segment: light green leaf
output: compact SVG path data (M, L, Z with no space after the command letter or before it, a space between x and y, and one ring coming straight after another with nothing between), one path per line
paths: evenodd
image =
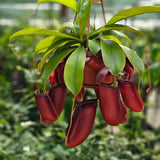
M39 28L27 28L25 29L24 29L14 33L10 38L10 42L13 38L20 36L27 35L41 35L54 36L63 38L67 38L76 40L80 40L75 37L71 36L67 34L62 33L57 31L45 29Z
M42 81L44 85L47 79L56 68L63 58L69 54L73 49L74 48L69 48L67 49L63 50L65 49L59 50L59 51L54 53L53 55L46 64L43 71L42 75L41 79L42 77Z
M50 36L46 38L39 42L35 49L34 53L36 54L44 52L46 52L48 48L53 42L56 38L55 36Z
M121 20L131 17L142 14L147 13L149 13L160 12L160 6L143 6L139 7L134 7L129 9L123 10L114 15L107 23L106 25L110 25L115 23Z
M55 40L54 43L51 44L48 48L45 54L42 58L38 65L38 69L41 73L44 63L45 65L46 61L53 51L62 45L65 45L68 41L65 39L57 39L59 40Z
M129 26L125 25L117 24L113 24L111 25L107 25L104 27L102 27L98 29L94 32L93 31L90 35L90 39L91 38L99 34L107 31L116 30L129 31L134 32L142 36L142 34L139 30L134 27Z
M77 2L74 0L38 0L38 4L41 4L42 3L51 1L59 3L64 5L72 9L76 12L77 12Z
M28 35L43 35L50 36L54 36L62 38L66 38L79 41L79 39L70 35L62 33L57 31L45 29L37 28L27 28L16 32L12 35L11 36L9 39L9 45L14 54L19 58L21 57L16 53L12 47L11 43L12 39L19 36Z
M112 35L120 37L127 40L128 41L129 41L132 47L133 50L134 48L134 46L132 40L125 34L121 32L117 31L111 31L111 33Z
M118 73L122 71L125 65L125 56L123 51L119 45L115 42L112 40L104 40L102 39L100 43L101 44L102 52L102 56L104 63L106 66L107 67L108 67L110 71L113 75L117 75Z
M127 57L131 63L135 68L137 72L141 75L143 74L144 70L144 64L142 59L137 55L136 51L134 51L131 49L125 46L121 46L123 45L119 46L122 48Z
M95 40L89 40L89 49L93 54L97 54L101 49L99 42Z
M85 48L80 46L81 47L79 47L71 54L66 63L64 71L64 77L65 83L68 89L76 96L79 92L81 89L83 82L83 74L85 62L86 56Z
M112 35L108 35L110 36L103 36L103 38L112 40L116 42L117 44L122 45L121 41L116 37Z

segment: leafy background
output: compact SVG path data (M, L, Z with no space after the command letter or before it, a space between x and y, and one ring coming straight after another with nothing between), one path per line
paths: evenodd
M27 22L32 11L25 12L28 17L24 18L19 15L16 19L19 22L15 25L10 26L2 25L0 27L0 159L5 160L63 160L67 159L88 160L150 160L158 160L160 153L159 143L160 139L160 127L155 128L147 123L147 111L149 108L158 107L158 101L153 104L148 103L148 96L145 91L148 86L147 72L144 73L141 83L141 94L145 103L145 111L139 114L131 112L129 112L129 121L126 123L117 127L110 127L105 123L98 107L96 118L92 134L90 134L86 141L76 148L67 148L64 144L66 128L69 121L69 117L72 101L72 97L68 92L67 95L65 105L65 109L59 120L51 125L47 126L40 124L39 119L39 113L36 106L33 94L34 82L35 82L31 63L32 59L33 49L41 38L40 36L32 37L27 36L18 38L16 45L20 47L17 48L23 58L23 61L19 61L11 52L8 46L8 38L16 31L34 25ZM153 30L143 30L148 42L148 47L150 51L150 58L151 78L153 86L152 91L159 88L160 72L160 46L159 29L155 27ZM42 19L47 20L54 19L54 23L50 23L50 25L45 25L49 28L57 28L62 22L59 17L60 15L59 11L52 12L52 14L46 13L49 11L41 11L37 16L42 16ZM130 35L134 39L135 49L140 57L144 58L143 49L144 46L139 38L138 38L134 34ZM95 97L91 90L88 90L86 96ZM138 82L136 73L133 78L136 85ZM11 3L13 1L7 1Z

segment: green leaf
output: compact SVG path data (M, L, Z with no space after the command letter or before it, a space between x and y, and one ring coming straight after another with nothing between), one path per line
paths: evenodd
M81 89L83 82L83 74L85 62L86 56L85 48L80 46L81 47L79 47L71 54L66 63L64 71L64 77L65 83L67 87L73 94L74 95L76 96L79 92Z
M42 58L38 65L38 68L41 73L43 66L46 62L46 61L53 51L62 45L66 44L68 41L67 40L69 39L64 39L60 38L62 39L55 39L54 43L51 44L47 49L47 50L45 54Z
M9 39L9 45L14 54L19 58L21 57L16 53L12 47L11 43L12 39L19 36L28 35L43 35L50 36L54 36L62 38L66 38L79 41L79 39L75 37L68 35L70 34L65 34L57 31L45 29L37 28L28 28L21 30L17 32L16 32L12 35L11 36Z
M94 32L93 31L90 35L90 39L91 38L98 35L99 34L104 32L105 34L106 31L117 30L129 31L134 32L142 36L142 34L139 30L134 27L129 26L125 25L117 24L113 24L111 25L107 25L104 27L102 27L98 29Z
M114 15L107 23L106 25L110 25L115 23L121 20L131 17L142 14L147 13L149 13L160 12L160 7L158 6L143 6L141 7L134 7L129 9L123 10Z
M143 74L144 70L144 64L142 59L137 55L136 51L134 51L131 49L125 46L121 46L123 45L119 46L122 48L127 57L131 63L135 68L137 72L141 75Z
M77 14L78 12L77 17L75 24L77 24L74 26L79 28L77 29L80 29L80 37L82 37L82 35L88 25L88 19L90 14L91 6L91 0L79 0L77 7Z
M89 48L90 50L93 54L97 54L101 49L99 42L95 40L89 40Z
M117 31L111 31L111 34L115 36L120 37L127 40L128 41L129 41L132 47L133 48L134 48L132 40L125 34L121 32Z
M38 4L41 4L42 3L51 1L59 3L64 5L72 9L76 12L77 12L77 2L74 0L38 0Z
M117 44L122 45L121 41L116 37L112 35L108 35L110 36L103 36L103 38L112 40L116 42Z
M39 42L35 49L34 53L37 54L42 52L46 52L48 48L53 42L56 38L55 36L50 36L46 38Z
M117 75L118 73L122 71L125 65L125 56L123 51L119 45L115 42L112 40L104 40L102 39L100 43L101 44L102 52L102 56L104 63L106 66L107 67L108 67L110 71L113 75Z
M62 33L57 31L45 29L37 28L27 28L25 29L24 29L14 33L10 38L10 42L13 38L20 36L27 35L41 35L54 36L63 38L67 38L76 40L80 40L75 37L71 36L67 34Z
M46 63L46 64L43 71L42 75L41 79L42 77L42 81L44 85L46 81L51 74L56 68L63 58L69 54L73 49L74 48L69 48L67 49L59 50L59 51L54 53L52 57L49 59L48 63Z

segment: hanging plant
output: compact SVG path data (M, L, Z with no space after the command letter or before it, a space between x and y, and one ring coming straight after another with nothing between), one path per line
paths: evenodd
M134 32L140 35L143 35L139 30L133 27L115 23L124 19L146 13L160 12L160 6L154 6L136 7L120 11L116 14L103 26L97 29L96 29L90 25L90 18L91 4L101 1L103 13L104 13L103 3L102 0L79 0L78 3L74 0L67 1L65 0L38 0L38 4L50 1L56 2L64 5L74 10L76 15L73 23L66 23L56 30L51 30L39 28L26 28L15 33L11 36L9 41L10 47L19 59L20 57L14 50L11 44L13 38L24 35L42 35L46 36L35 48L33 56L33 65L35 69L35 58L38 54L43 53L43 56L41 60L38 64L38 69L41 74L42 84L43 84L41 89L37 83L38 93L35 93L35 97L38 108L40 112L40 121L44 124L50 124L56 120L57 120L63 109L66 92L68 89L72 94L74 98L73 101L70 123L67 129L65 144L69 147L74 147L82 143L89 135L92 129L94 122L98 100L103 117L107 124L115 126L125 122L128 120L128 115L126 107L136 112L141 112L144 108L143 102L139 94L132 83L132 74L137 71L140 77L142 76L144 69L144 65L143 60L139 57L134 49L132 40L126 35L124 31ZM94 99L83 101L83 96L86 88L93 88L98 98ZM121 40L121 37L131 44L132 48L125 46ZM50 81L51 88L46 90L46 84ZM79 101L79 105L75 107L75 100ZM70 32L65 32L67 28Z

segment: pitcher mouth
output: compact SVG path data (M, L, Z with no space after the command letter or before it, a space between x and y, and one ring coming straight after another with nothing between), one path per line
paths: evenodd
M97 99L89 99L91 100L86 100L79 105L78 108L85 109L91 108L95 106L97 103ZM90 105L87 107L81 107L84 105Z
M132 82L131 81L122 79L123 80L116 80L119 82L125 84L132 84Z
M100 85L105 86L109 88L115 89L119 89L117 87L104 83L100 83Z
M43 93L34 93L34 96L39 97L47 97L47 94Z

